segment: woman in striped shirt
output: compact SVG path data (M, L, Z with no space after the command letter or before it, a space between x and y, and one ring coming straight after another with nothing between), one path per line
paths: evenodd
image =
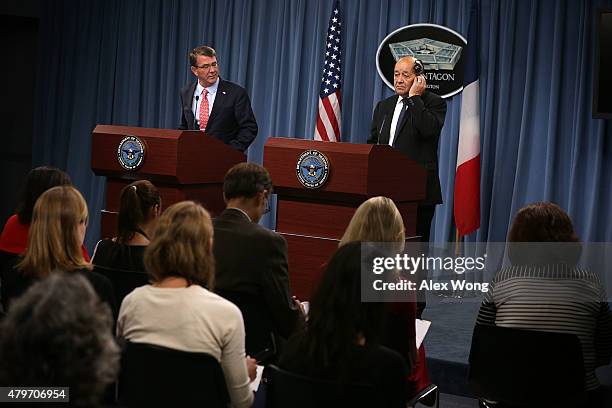
M510 231L508 253L512 265L499 271L493 280L481 306L476 323L520 329L575 334L582 345L585 373L585 386L591 398L598 398L600 385L594 371L597 366L609 364L612 353L612 317L606 298L605 291L596 275L588 270L576 266L582 250L569 217L560 207L552 203L545 202L531 204L521 209L514 218Z

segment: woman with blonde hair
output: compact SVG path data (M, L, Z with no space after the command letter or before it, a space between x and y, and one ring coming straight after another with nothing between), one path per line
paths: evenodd
M89 280L100 298L107 303L114 310L114 295L110 282L103 276L91 271L92 265L85 259L81 249L85 235L88 217L87 205L80 192L72 186L57 186L48 190L41 195L34 206L28 238L27 248L22 259L11 273L7 273L3 282L3 302L19 296L35 281L45 278L56 271L63 271L82 275Z
M402 217L399 211L391 199L381 196L370 198L359 206L352 218L338 246L342 246L349 242L356 241L384 242L400 244L402 251L404 246L405 236L405 230Z
M249 377L255 378L255 361L245 356L245 331L241 312L235 305L212 292L214 283L213 228L210 216L202 206L190 201L173 204L160 216L151 242L145 251L145 267L151 278L151 284L137 288L125 297L121 305L117 326L117 336L132 342L150 344L177 350L210 354L219 361L223 371L233 407L250 407L253 401L253 394L249 388Z
M401 253L405 246L405 229L403 219L397 207L390 198L380 196L370 198L360 205L353 216L339 244L340 247L354 241L396 244L384 248L385 251L390 250L396 253ZM384 325L381 343L386 346L400 353L405 359L412 373L408 378L408 390L409 396L413 396L431 383L425 361L425 355L424 344L417 351L416 344L416 331L415 327L416 309L416 298L412 302L397 302L387 303L386 324Z

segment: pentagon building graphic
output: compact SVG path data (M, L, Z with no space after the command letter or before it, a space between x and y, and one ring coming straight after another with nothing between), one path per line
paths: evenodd
M413 40L388 44L396 61L405 56L412 56L422 61L423 65L426 70L452 70L458 61L462 51L462 47L456 45L434 40L427 38L423 38Z

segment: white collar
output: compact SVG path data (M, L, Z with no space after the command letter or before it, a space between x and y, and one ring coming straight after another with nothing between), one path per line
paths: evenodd
M217 92L219 83L220 82L220 78L218 77L215 83L205 88L200 83L198 79L196 82L197 83L196 88L194 94L200 96L203 92L206 88L209 94L214 94Z

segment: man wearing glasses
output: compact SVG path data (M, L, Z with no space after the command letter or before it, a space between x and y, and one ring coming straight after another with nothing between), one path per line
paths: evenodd
M214 219L215 291L238 306L244 316L246 335L246 352L252 357L267 362L274 361L283 342L303 320L300 304L290 295L288 267L287 244L284 237L259 225L259 220L269 209L269 198L272 192L272 181L267 169L255 163L240 163L231 168L225 176L223 188L226 209Z
M258 128L246 90L237 84L219 78L219 69L216 57L216 52L213 48L206 46L199 46L192 50L189 55L191 70L198 80L183 88L180 93L182 111L179 129L186 130L200 130L219 139L239 151L244 152L257 136Z

